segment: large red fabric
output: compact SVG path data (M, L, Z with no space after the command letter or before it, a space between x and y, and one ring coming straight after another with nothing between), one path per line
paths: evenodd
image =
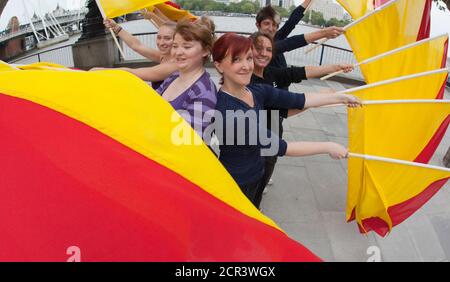
M31 102L0 94L0 146L1 150L0 175L0 211L2 215L0 223L0 261L65 261L69 256L65 251L72 246L80 248L81 261L320 261L317 257L304 247L276 229L237 211L174 172L143 156L89 126L55 111Z

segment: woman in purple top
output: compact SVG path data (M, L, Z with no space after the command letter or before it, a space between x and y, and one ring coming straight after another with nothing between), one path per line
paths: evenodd
M209 27L200 23L185 21L177 24L171 51L177 65L178 71L173 74L165 80L157 90L158 93L174 107L199 134L203 138L203 131L210 123L213 114L210 110L214 110L217 101L215 84L210 78L204 67L204 63L208 60L213 44L213 34ZM211 117L204 116L210 114Z

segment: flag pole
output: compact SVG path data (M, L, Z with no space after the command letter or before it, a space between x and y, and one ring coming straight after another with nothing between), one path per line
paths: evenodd
M372 62L394 54L398 53L407 49L415 47L426 43L441 37L445 37L449 38L447 34L444 34L436 36L429 38L423 39L423 40L406 45L401 47L370 58L356 64L353 64L354 69L355 68L362 65L367 64ZM343 70L340 70L320 78L321 80L325 80L343 72Z
M361 154L349 152L347 157L360 158L367 160L371 160L390 163L398 164L417 167L431 169L438 170L450 173L450 168L446 168L437 166L414 162L401 160L376 156Z
M363 16L355 21L343 27L344 32L355 25L365 20L369 17L379 12L397 2L399 0L392 0L379 7ZM310 48L305 51L305 54L307 54L319 47L329 40L328 38L325 38L321 40L316 44Z
M369 100L363 101L362 100L361 105L365 106L368 105L368 106L373 105L394 104L450 104L450 100L427 99L412 99L410 100ZM332 104L318 107L321 108L326 108L346 106L348 105L341 103L337 104Z
M306 14L311 8L315 0L311 0L310 4L306 7L304 13L302 14L306 15Z
M415 100L411 99L412 100L372 100L364 101L363 100L362 105L372 105L391 104L450 104L450 100L427 99L419 99Z
M115 34L112 29L113 28L109 28L109 30L112 36L117 47L118 47L119 51L123 58L125 58L125 55L119 43ZM106 19L106 15L104 11L102 6L100 5L99 0L95 0L100 11L102 15L103 19Z
M449 72L449 68L441 68L443 69L439 69L420 73L404 76L378 82L362 86L344 90L335 93L340 94L346 94L355 92L371 88L394 83L401 81L411 79L439 73Z

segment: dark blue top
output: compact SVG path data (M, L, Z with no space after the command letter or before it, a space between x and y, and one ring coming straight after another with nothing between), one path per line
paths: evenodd
M304 94L299 94L261 84L248 85L249 91L253 94L254 107L251 107L243 101L221 90L217 93L216 115L220 113L221 117L215 119L216 123L221 122L223 127L222 133L215 131L220 143L220 155L219 159L237 183L242 185L254 182L261 178L264 173L264 157L261 153L261 149L275 148L272 155L284 156L287 149L287 143L283 140L267 129L267 124L263 117L261 121L262 111L266 108L276 108L303 109L305 104L305 98Z
M274 51L274 55L270 64L271 66L276 67L287 67L287 63L283 53L288 52L293 50L307 45L306 38L305 40L304 34L292 36L287 38L292 31L299 22L304 15L305 8L303 6L299 5L292 13L288 19L285 23L282 28L277 31L274 38L275 46Z

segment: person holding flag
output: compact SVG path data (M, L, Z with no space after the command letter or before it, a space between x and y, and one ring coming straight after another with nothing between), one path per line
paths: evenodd
M205 129L212 119L205 116L209 110L214 109L217 100L216 95L216 87L209 74L205 69L204 64L208 61L214 41L213 33L208 26L199 22L184 21L178 23L175 31L172 49L172 54L175 60L177 67L177 71L168 77L157 90L160 95L173 106L202 138Z
M318 66L295 67L295 66L279 68L268 65L272 59L274 50L274 44L272 38L267 33L257 32L251 35L253 45L252 47L254 63L254 68L251 80L251 84L266 84L274 87L281 88L288 86L292 83L298 83L305 79L321 77L323 75L338 71L349 72L353 70L353 65L349 64L330 65ZM274 170L277 157L266 157L265 172L263 179L260 193L257 194L262 198L262 192L269 183ZM271 131L271 114L273 110L278 111L281 120L298 113L298 110L274 109L268 109L267 128ZM282 126L280 122L278 129Z
M335 26L330 27L306 34L297 35L288 37L304 15L305 10L311 5L312 0L306 0L294 10L284 25L278 30L281 21L280 16L270 5L263 8L259 11L256 17L256 24L258 31L266 33L272 37L274 42L274 49L272 59L270 62L270 66L276 68L287 68L287 62L284 53L303 47L313 42L322 38L327 38L331 39L337 37L343 33L343 29ZM276 156L266 157L268 171L273 171L277 160ZM282 123L284 118L279 115L279 120L274 121L279 123L277 134L281 137L283 133L283 128ZM275 87L288 90L290 83L278 85Z
M346 157L347 149L338 144L330 142L287 142L270 131L265 123L261 124L261 115L267 107L301 110L312 107L341 103L351 106L358 106L361 102L352 95L333 93L322 94L312 93L299 94L261 84L249 84L254 68L251 39L231 33L227 33L218 39L213 48L212 53L215 67L222 76L222 86L217 95L216 114L222 117L215 119L223 121L223 132L215 131L220 143L220 155L219 159L237 183L243 192L257 208L260 204L258 193L261 189L265 168L265 155L292 156L303 156L319 154L328 154L333 158L338 159ZM235 130L244 124L244 134Z
M133 51L154 62L168 65L163 69L168 71L162 71L160 67L155 69L149 68L139 68L135 69L129 68L120 68L132 73L146 81L152 81L152 86L154 89L158 89L164 79L176 70L176 65L174 64L174 60L171 54L171 49L176 25L170 22L162 24L159 28L156 40L157 49L146 46L136 37L129 33L113 20L111 19L104 19L105 28L112 29L114 33L122 39ZM162 76L158 75L159 72Z
M311 4L312 0L306 0L293 11L288 19L282 27L278 30L281 20L280 16L270 5L261 9L256 16L256 24L258 31L267 33L273 38L275 45L275 52L270 65L274 67L287 67L287 65L284 53L303 47L322 38L327 38L331 39L337 37L343 33L343 29L338 27L333 26L309 33L288 37L295 27L303 17L305 11Z

